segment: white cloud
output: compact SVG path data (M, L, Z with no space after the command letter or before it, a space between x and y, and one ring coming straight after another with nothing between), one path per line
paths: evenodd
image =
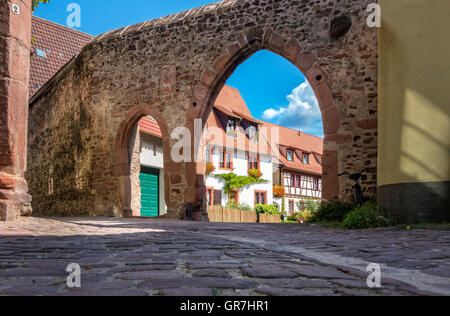
M267 120L271 120L280 115L279 111L278 111L274 109L269 109L267 110L263 113L263 118Z
M263 113L263 119L267 120L279 125L303 131L304 132L319 136L323 136L323 129L321 113L316 96L309 83L305 82L294 89L291 94L287 96L287 101L290 103L285 107L279 107L278 109L270 108Z

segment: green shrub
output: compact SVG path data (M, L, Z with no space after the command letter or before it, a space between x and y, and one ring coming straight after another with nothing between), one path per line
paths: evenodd
M310 222L310 220L312 217L312 212L309 210L306 209L300 212L295 212L291 214L288 218L288 221L297 222Z
M294 221L296 222L298 217L300 214L300 212L296 212L292 213L292 214L288 216L288 221Z
M297 221L301 223L304 223L309 221L312 216L312 212L310 210L306 209L302 211L301 211L298 217L297 216Z
M280 215L281 213L279 209L276 206L272 205L267 205L259 204L255 206L255 211L259 214L276 215Z
M382 227L388 225L388 221L384 217L379 214L377 204L373 202L366 202L363 206L359 207L352 211L348 213L342 223L342 228L347 229L361 229Z
M341 222L345 217L353 208L352 204L336 200L333 201L325 202L321 204L317 211L313 213L313 214L309 221L312 222Z
M317 213L321 205L319 201L312 198L306 198L305 200L298 202L297 203L297 208L302 211L304 210L308 210L312 213L311 214Z

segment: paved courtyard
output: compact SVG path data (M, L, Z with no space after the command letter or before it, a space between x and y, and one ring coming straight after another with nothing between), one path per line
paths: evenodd
M0 223L0 295L231 295L450 295L450 231L380 229L364 231L338 231L312 226L289 224L226 224L174 221L154 219L56 218L27 218L15 223ZM66 266L74 262L81 266L81 288L71 289L66 286ZM367 287L367 265L377 262L381 267L381 288L371 289Z

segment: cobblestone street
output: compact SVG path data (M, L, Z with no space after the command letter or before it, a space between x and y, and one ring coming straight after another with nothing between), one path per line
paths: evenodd
M14 223L0 223L0 295L192 295L196 296L229 295L450 295L450 232L426 230L398 230L384 229L361 231L340 231L311 226L284 224L215 224L154 219L26 218ZM81 265L81 288L69 289L66 285L66 266L72 262ZM369 289L366 284L367 266L371 263L381 264L381 289Z

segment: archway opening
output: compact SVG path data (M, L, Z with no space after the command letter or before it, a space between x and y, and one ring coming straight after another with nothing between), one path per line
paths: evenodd
M128 150L129 154L130 166L131 198L131 207L133 216L148 217L157 217L167 214L167 206L165 200L165 183L163 143L162 132L157 122L152 116L148 115L141 118L136 126L133 134L130 140Z
M236 55L234 61L218 75L215 86L211 91L211 98L204 114L206 143L204 148L206 200L207 207L219 206L254 209L259 205L274 205L288 214L292 214L305 209L310 201L319 203L322 199L324 131L321 108L316 94L307 77L290 61L270 51L256 49L257 53L243 51L241 56ZM229 190L226 176L251 177L256 174L257 182L242 187ZM325 75L316 71L314 78L317 89L317 82L324 82ZM337 177L337 164L335 171Z
M166 169L168 161L165 159L169 138L165 122L159 114L148 106L135 106L131 110L120 129L116 143L116 163L115 172L118 177L121 210L124 217L155 217L167 215L166 180Z

